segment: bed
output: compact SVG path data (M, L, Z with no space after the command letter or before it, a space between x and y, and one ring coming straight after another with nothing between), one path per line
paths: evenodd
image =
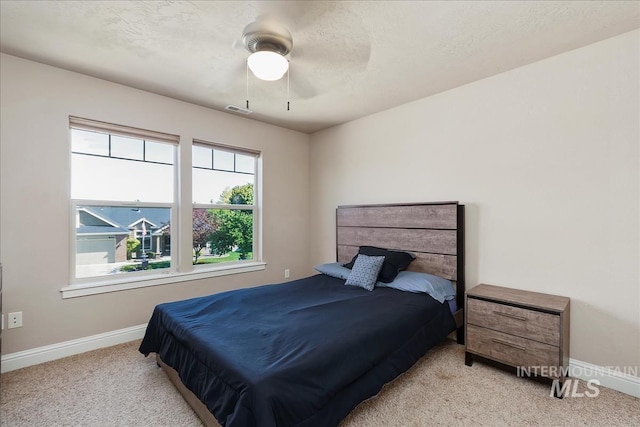
M463 343L462 312L448 301L439 301L426 295L378 286L371 292L352 286L346 286L343 278L319 274L306 278L275 285L265 285L159 305L155 308L140 348L142 354L156 353L156 360L198 415L207 426L336 426L360 402L378 393L382 386L408 369L432 347L456 330L458 342ZM361 247L373 246L409 252L415 257L407 271L430 273L455 282L457 307L463 307L464 283L464 206L454 202L411 204L340 206L336 212L337 262L344 263L355 260Z

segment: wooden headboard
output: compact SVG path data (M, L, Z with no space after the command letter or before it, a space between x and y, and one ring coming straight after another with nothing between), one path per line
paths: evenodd
M373 246L415 253L416 258L410 265L408 270L433 274L456 282L457 295L456 302L460 310L464 307L464 206L456 202L436 202L434 203L418 203L339 206L336 211L337 255L337 262L348 262L357 254L359 246ZM458 329L458 342L463 342L462 330Z

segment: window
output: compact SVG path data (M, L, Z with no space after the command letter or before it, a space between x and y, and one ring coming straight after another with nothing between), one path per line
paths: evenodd
M259 212L257 194L259 152L198 141L187 147L180 146L178 136L74 117L70 117L71 165L71 248L70 261L72 284L62 290L63 299L73 297L229 274L261 270L266 267L259 254ZM188 180L190 172L192 180L192 194L179 194L180 183ZM178 163L178 150L183 154L182 163ZM189 149L192 155L191 166L188 159Z
M257 226L256 189L257 185L256 178L258 153L195 140L192 149L192 163L193 207L192 211L193 223L193 263L201 268L207 265L227 263L239 263L256 260Z
M171 223L176 214L174 210L175 192L175 156L178 137L174 136L70 117L71 146L71 207L74 219L72 245L72 264L73 276L76 281L122 275L136 275L147 274L152 270L171 271L175 270L171 249Z

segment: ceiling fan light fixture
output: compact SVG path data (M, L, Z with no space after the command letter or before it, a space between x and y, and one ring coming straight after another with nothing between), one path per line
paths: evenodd
M289 64L288 60L282 55L276 52L270 51L257 51L250 55L247 60L249 68L257 78L267 81L276 81L283 77L288 70Z

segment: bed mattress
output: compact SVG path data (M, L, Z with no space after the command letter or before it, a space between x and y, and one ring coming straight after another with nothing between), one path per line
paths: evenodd
M315 426L335 426L360 402L376 394L382 386L409 368L428 350L456 328L448 303L441 304L425 294L415 294L387 288L376 288L372 292L344 285L344 281L324 275L311 277L282 284L243 289L156 306L140 348L142 354L157 353L164 362L177 371L183 384L204 403L221 425L226 427Z

